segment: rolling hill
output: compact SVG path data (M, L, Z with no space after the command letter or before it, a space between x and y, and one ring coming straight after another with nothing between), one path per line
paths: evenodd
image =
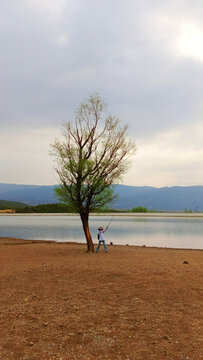
M14 209L18 209L23 208L27 206L29 206L29 205L24 203L11 201L1 200L0 201L0 210Z
M117 195L117 199L109 206L119 209L130 209L133 207L141 206L146 207L150 210L163 211L183 211L186 209L196 211L203 211L203 186L192 186L182 187L178 186L157 188L148 186L141 187L137 186L115 185L115 192ZM0 183L0 199L8 201L21 202L32 205L56 203L57 199L54 195L54 189L56 185L51 186L29 185L5 184Z

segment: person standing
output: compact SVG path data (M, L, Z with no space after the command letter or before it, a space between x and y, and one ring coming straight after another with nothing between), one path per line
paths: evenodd
M98 241L99 239L98 245L96 250L96 254L98 252L101 244L102 243L104 244L104 248L106 253L108 253L107 247L105 241L104 236L104 232L108 229L108 225L104 231L103 227L99 227L98 230Z

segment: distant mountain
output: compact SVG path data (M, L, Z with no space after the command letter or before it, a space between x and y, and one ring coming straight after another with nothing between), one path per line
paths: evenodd
M13 201L24 202L30 205L35 205L47 203L56 203L58 202L55 196L54 195L54 191L55 185L51 186L28 185L27 185L5 184L0 184L0 199L5 200Z
M121 185L115 185L115 192L118 197L111 205L111 207L119 209L130 209L133 207L141 206L146 207L150 210L163 211L183 211L186 209L196 211L203 211L203 186L198 186L178 187L180 186L158 188L146 186L142 187ZM4 184L0 184L0 199L2 200L22 202L32 205L56 203L57 199L54 195L54 189L57 185L50 186L28 185Z
M140 206L148 208L149 210L164 211L184 211L187 207L187 210L199 211L203 211L203 186L198 186L178 187L180 186L158 188L152 187L142 187L132 186L116 185L116 191L118 194L118 198L113 205L114 206L119 209L126 208L130 208Z

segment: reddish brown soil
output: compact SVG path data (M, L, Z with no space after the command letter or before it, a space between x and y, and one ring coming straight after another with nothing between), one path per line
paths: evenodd
M109 246L109 254L105 254L103 249L97 254L87 254L85 245L63 244L36 242L29 242L13 239L0 238L0 360L75 360L99 359L142 360L162 359L181 360L201 360L200 295L202 279L200 269L202 252L197 250L178 250L123 246Z

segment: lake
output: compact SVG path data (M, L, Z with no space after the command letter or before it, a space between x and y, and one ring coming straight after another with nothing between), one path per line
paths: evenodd
M165 217L162 213L161 217L157 216L115 215L105 236L107 244L111 242L116 245L130 245L163 247L176 248L182 248L203 249L203 217L190 216L180 217L172 217L174 216ZM86 242L83 233L79 216L75 215L32 215L0 215L0 237L14 237L33 240L51 240L67 242ZM92 215L90 218L90 227L94 243L97 242L97 228L100 226L106 227L111 217L110 215Z

